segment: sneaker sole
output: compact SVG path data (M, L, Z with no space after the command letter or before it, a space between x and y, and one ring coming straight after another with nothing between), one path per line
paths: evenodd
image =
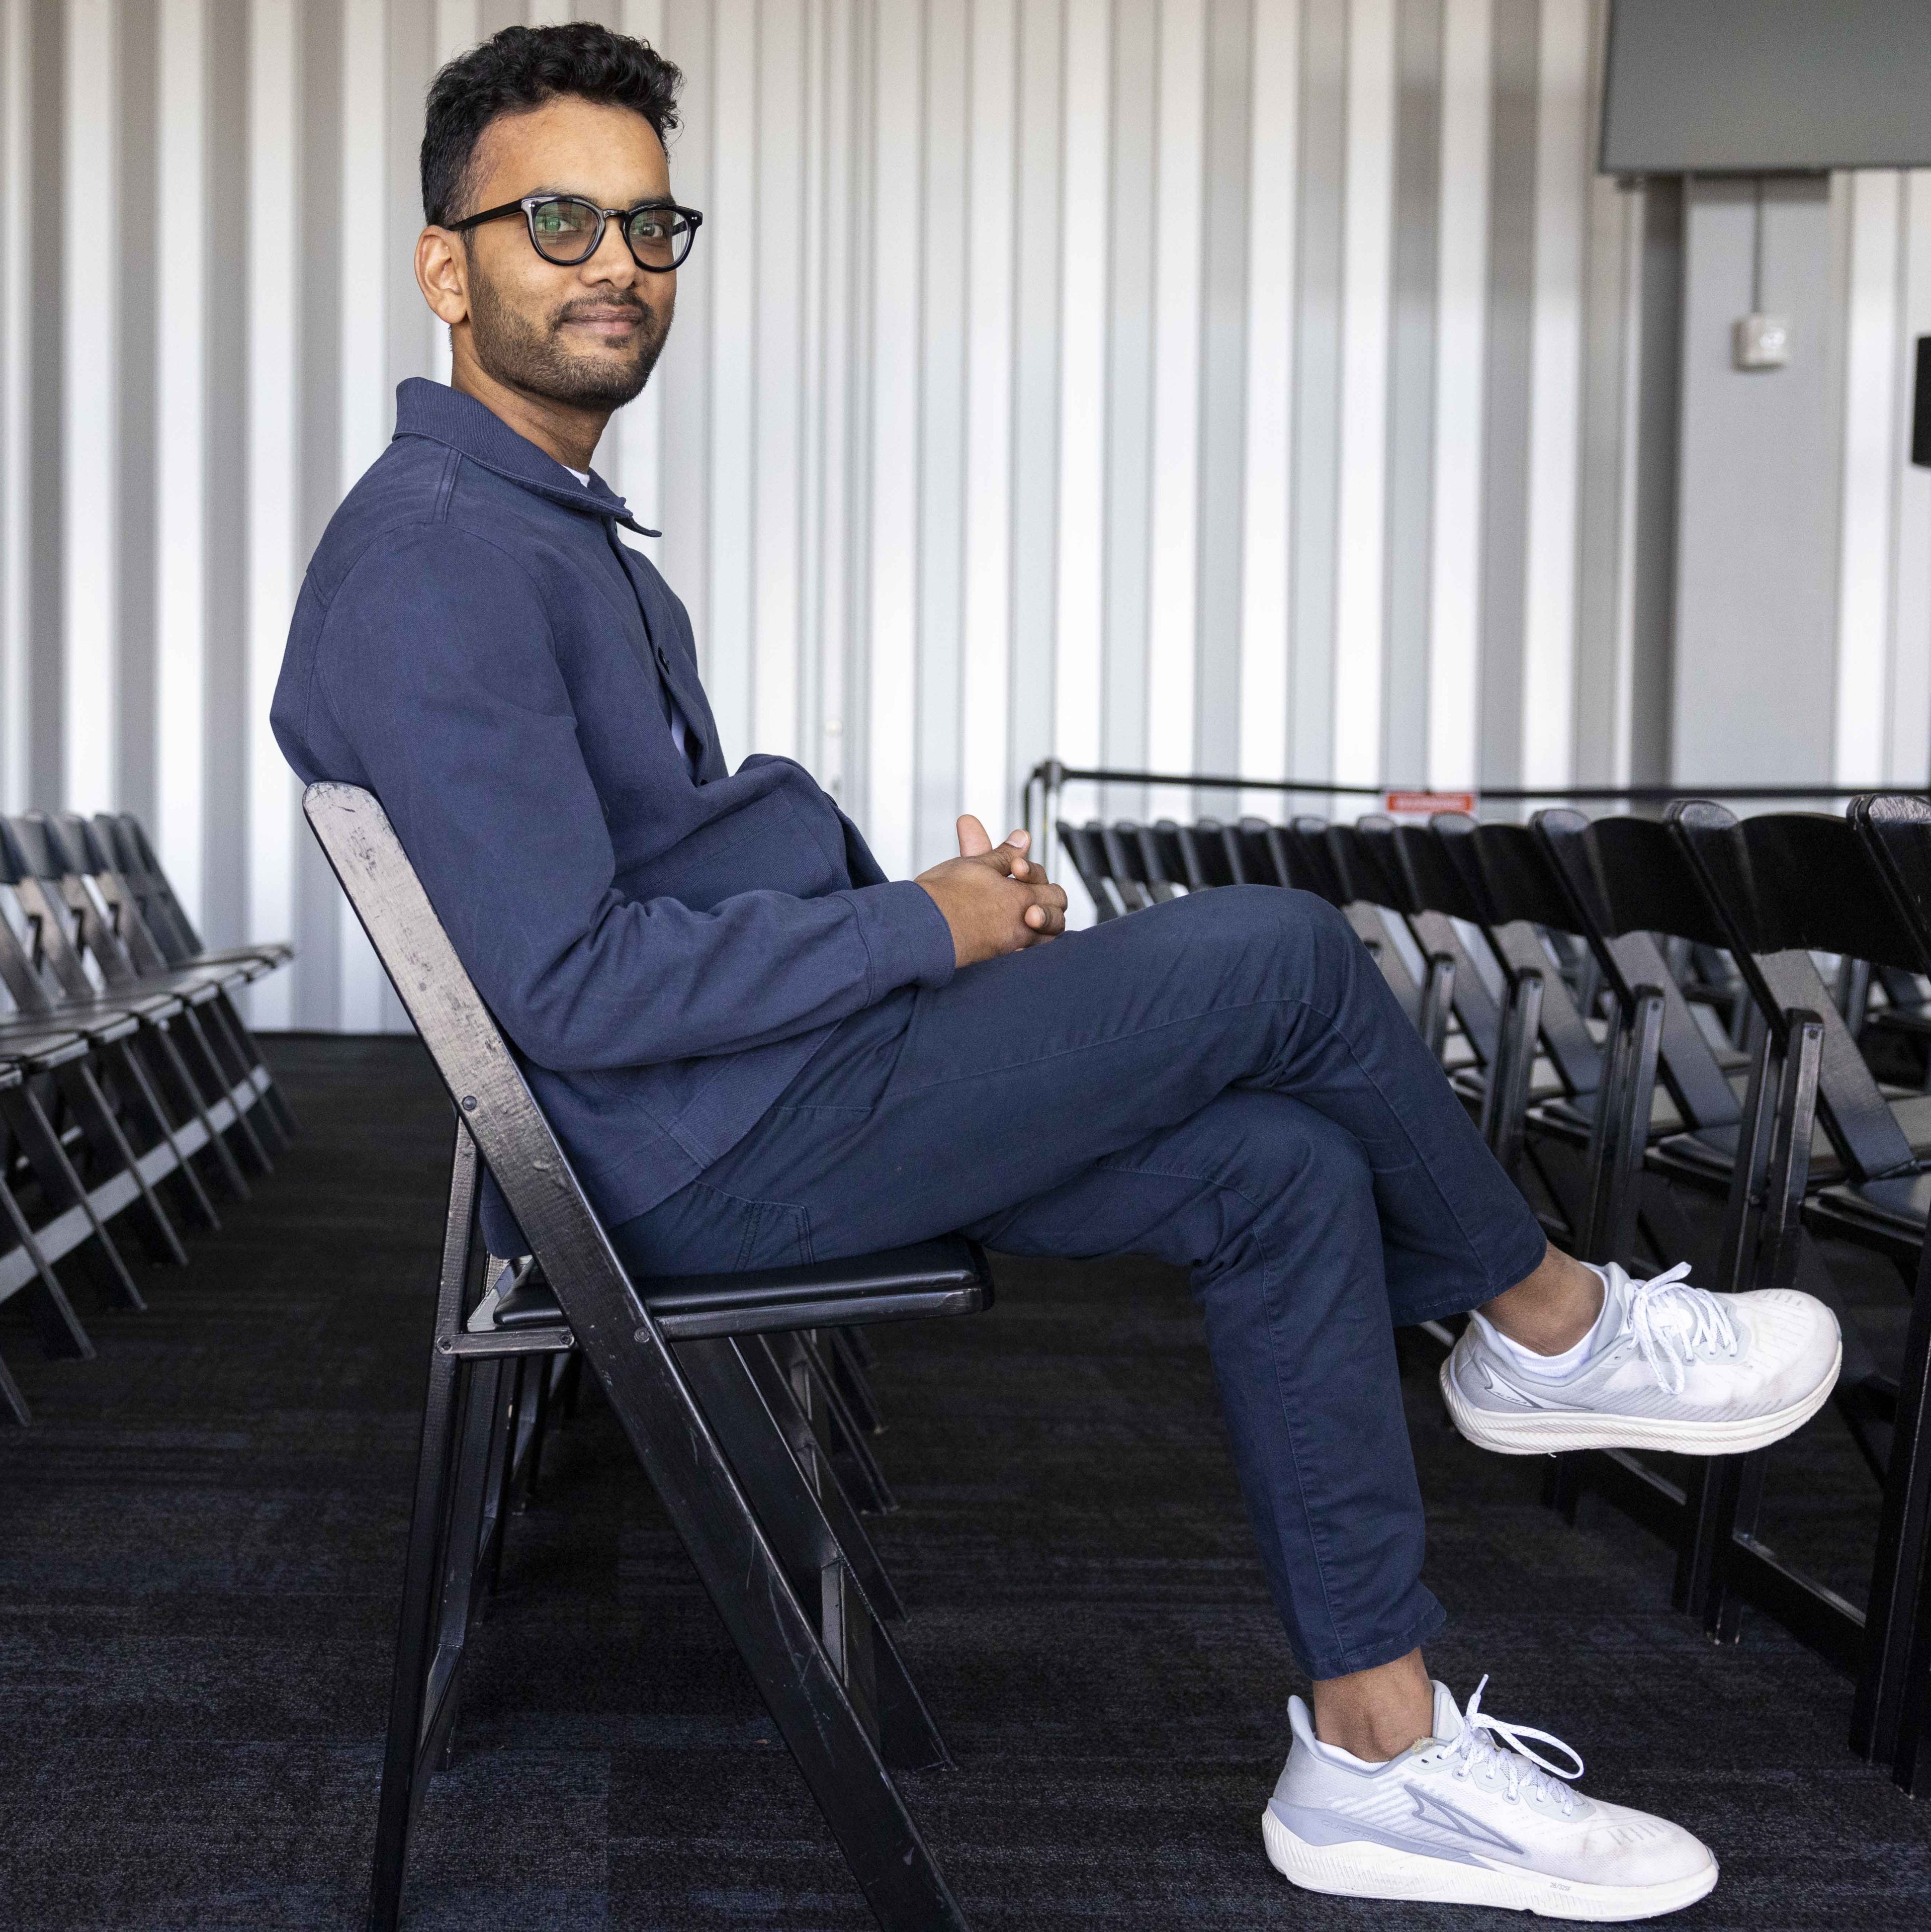
M1477 1408L1462 1396L1451 1372L1454 1358L1444 1363L1439 1376L1445 1401L1455 1426L1465 1438L1497 1454L1519 1455L1543 1454L1591 1449L1641 1449L1699 1455L1744 1454L1769 1446L1789 1435L1815 1414L1830 1397L1841 1367L1843 1347L1840 1336L1828 1372L1802 1401L1770 1414L1727 1420L1699 1421L1570 1410L1504 1414Z
M1263 1813L1264 1839L1270 1864L1292 1883L1304 1889L1332 1894L1381 1899L1484 1905L1578 1921L1614 1923L1650 1918L1681 1910L1706 1896L1717 1882L1718 1868L1713 1859L1705 1870L1682 1879L1644 1886L1609 1886L1558 1879L1517 1868L1453 1862L1365 1841L1317 1846L1300 1838L1269 1810Z

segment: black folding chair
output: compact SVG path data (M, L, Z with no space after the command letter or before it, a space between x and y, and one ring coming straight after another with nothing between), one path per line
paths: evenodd
M91 823L105 854L133 899L140 916L169 963L175 967L202 968L238 965L251 981L291 962L294 950L288 942L265 941L214 951L206 949L174 892L137 818L132 814L97 814Z
M1424 1036L1441 1058L1448 1019L1452 1017L1477 1069L1486 1068L1495 1060L1501 1045L1501 1010L1477 960L1468 950L1451 916L1429 903L1405 861L1396 823L1385 816L1369 814L1351 826L1332 826L1328 836L1342 855L1342 869L1358 890L1404 921L1418 951L1429 964L1423 998ZM1430 1036L1438 1029L1442 1041Z
M1417 978L1387 915L1380 906L1360 896L1356 881L1345 875L1336 847L1329 841L1327 821L1311 815L1301 815L1287 825L1267 826L1259 841L1249 841L1243 820L1243 851L1266 854L1278 884L1313 892L1336 907L1366 946L1405 1015L1426 1036L1436 1016L1447 1013L1446 989L1438 980L1432 1006L1422 980Z
M1926 1414L1926 1360L1931 1354L1931 1295L1925 1292L1931 1168L1908 1126L1923 1118L1922 1096L1891 1101L1870 1075L1810 956L1819 951L1914 973L1931 964L1931 926L1920 919L1918 894L1931 887L1931 826L1919 801L1861 800L1849 818L1815 813L1777 813L1739 821L1723 806L1699 800L1672 806L1669 822L1729 923L1732 950L1768 1037L1759 1056L1782 1054L1786 1085L1799 1099L1780 1106L1780 1130L1796 1143L1785 1187L1787 1220L1887 1254L1918 1290L1900 1377L1879 1375L1849 1318L1840 1406L1885 1492L1866 1613L1848 1606L1835 1618L1859 1682L1852 1742L1868 1756L1894 1756L1931 1500L1931 1421ZM1750 1544L1765 1480L1765 1456L1731 1462L1710 1524L1710 1621L1720 1630L1725 1616L1724 1588L1735 1550ZM1811 1196L1811 1138L1802 1099L1808 1093L1837 1158L1838 1177ZM1750 1176L1751 1190L1774 1198L1777 1187ZM1874 1447L1875 1424L1888 1430L1888 1448Z
M1093 906L1098 922L1124 916L1130 910L1112 878L1102 827L1096 820L1080 827L1061 820L1057 823L1056 832L1061 849L1069 856Z
M316 784L304 800L309 821L457 1106L458 1125L380 1804L369 1924L382 1932L397 1922L413 1806L448 1733L478 1571L493 1458L513 1451L496 1420L506 1358L581 1348L886 1932L936 1932L966 1924L886 1766L943 1762L943 1746L899 1658L810 1467L778 1413L782 1393L759 1368L748 1336L983 1308L992 1292L982 1256L957 1236L886 1254L752 1274L634 1283L618 1258L499 1031L467 977L376 800L357 787ZM475 1326L481 1268L475 1216L479 1160L493 1174L531 1245L548 1301L521 1324L495 1310Z
M234 1127L265 1164L269 1142L278 1148L292 1139L294 1124L251 1034L232 1000L231 992L274 969L280 951L267 956L248 950L183 962L171 959L148 926L132 890L95 825L74 814L62 814L42 820L47 850L61 871L61 888L76 915L78 932L110 989L178 991L187 1001L185 1020L214 1083L210 1094L226 1099L234 1115Z

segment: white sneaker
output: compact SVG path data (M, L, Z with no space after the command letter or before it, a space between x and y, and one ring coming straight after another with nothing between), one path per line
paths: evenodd
M1614 1263L1606 1268L1607 1300L1594 1349L1581 1365L1554 1377L1539 1372L1531 1358L1504 1340L1482 1315L1474 1314L1440 1374L1447 1408L1457 1430L1471 1441L1504 1454L1531 1454L1604 1448L1642 1448L1695 1454L1741 1454L1774 1443L1807 1420L1830 1396L1842 1361L1842 1341L1834 1315L1814 1297L1783 1288L1722 1295L1690 1286L1687 1263L1648 1281L1635 1281Z
M1704 1897L1715 1886L1719 1869L1711 1852L1690 1833L1660 1818L1586 1798L1564 1781L1582 1775L1581 1757L1548 1732L1502 1724L1479 1708L1484 1678L1463 1712L1442 1683L1435 1683L1435 1735L1387 1764L1370 1764L1315 1738L1309 1707L1298 1697L1289 1702L1294 1744L1262 1822L1269 1861L1294 1884L1313 1891L1357 1897L1489 1905L1555 1917L1600 1922L1639 1919L1678 1910ZM1570 1772L1534 1752L1531 1739L1551 1744L1575 1761Z

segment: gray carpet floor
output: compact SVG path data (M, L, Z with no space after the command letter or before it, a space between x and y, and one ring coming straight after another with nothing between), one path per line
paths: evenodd
M147 1312L88 1314L100 1358L54 1364L0 1310L0 1346L36 1409L34 1426L0 1434L0 1924L24 1932L265 1932L361 1925L447 1155L448 1110L413 1041L269 1040L304 1135L185 1270L146 1270ZM1180 1277L1153 1264L998 1262L999 1306L982 1318L879 1331L877 1385L890 1424L877 1446L901 1506L875 1533L912 1612L902 1644L958 1765L905 1780L909 1797L973 1924L986 1932L1168 1932L1174 1928L1486 1928L1501 1915L1318 1899L1289 1889L1264 1862L1257 1820L1288 1742L1283 1706L1297 1676L1265 1598L1234 1490L1198 1327ZM512 1523L499 1597L480 1634L454 1761L424 1803L406 1918L415 1928L855 1932L873 1922L607 1411L593 1402L556 1438L538 1504ZM1489 1672L1488 1708L1565 1736L1590 1760L1588 1790L1674 1816L1717 1849L1724 1879L1682 1926L1840 1932L1931 1924L1931 1814L1846 1752L1847 1682L1760 1618L1723 1651L1669 1612L1665 1552L1598 1502L1571 1528L1540 1505L1538 1465L1481 1455L1453 1435L1417 1349L1405 1382L1432 1530L1429 1578L1453 1618L1430 1661L1463 1697ZM1849 1588L1868 1561L1873 1490L1828 1412L1778 1456L1767 1532Z

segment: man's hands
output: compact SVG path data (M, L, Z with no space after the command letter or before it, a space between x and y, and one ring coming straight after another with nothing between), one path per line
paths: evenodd
M952 932L958 967L1024 949L1063 932L1067 902L1064 890L1047 881L1043 868L1025 856L1030 838L1024 830L1012 832L1004 843L994 848L980 820L969 814L957 820L961 856L929 868L916 880L935 901Z

